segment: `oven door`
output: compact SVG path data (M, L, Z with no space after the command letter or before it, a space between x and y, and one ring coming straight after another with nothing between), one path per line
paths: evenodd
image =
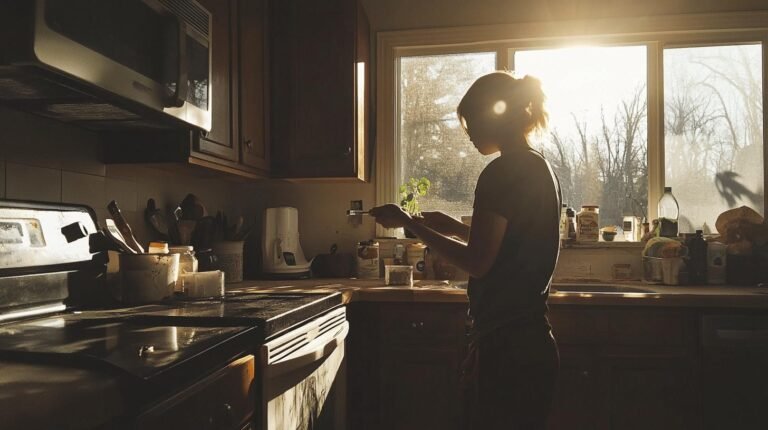
M211 129L210 43L210 14L194 0L169 1L165 0L35 0L35 25L34 48L36 59L47 67L74 77L125 99L164 113L204 130Z
M319 429L342 430L346 428L346 378L345 341L349 328L344 308L339 308L275 339L262 346L261 355L262 396L260 402L260 430L315 430Z

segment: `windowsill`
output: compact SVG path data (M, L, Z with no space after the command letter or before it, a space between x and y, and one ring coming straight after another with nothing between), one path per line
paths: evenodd
M640 242L618 241L609 242L601 241L599 242L583 242L567 243L562 246L563 249L606 249L625 248L640 249L644 247L644 243Z

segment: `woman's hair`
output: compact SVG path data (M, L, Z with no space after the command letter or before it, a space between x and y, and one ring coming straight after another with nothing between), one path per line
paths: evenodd
M469 133L469 128L482 130L484 134L501 137L511 134L521 132L526 135L536 129L542 129L546 127L548 115L544 109L545 96L542 90L540 79L527 75L520 79L514 78L510 73L502 71L496 71L478 78L468 90L457 107L457 112L461 125Z

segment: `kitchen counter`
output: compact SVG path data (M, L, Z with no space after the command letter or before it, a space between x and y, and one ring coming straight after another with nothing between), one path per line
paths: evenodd
M614 282L605 284L581 282L554 283L555 288L559 285L620 285L637 287L649 290L649 293L551 292L548 302L550 306L573 305L650 306L697 307L727 307L768 309L768 288L725 286L674 286L650 285L639 282ZM335 279L308 279L288 281L252 280L227 285L227 291L246 291L266 293L337 291L341 292L345 303L370 301L389 302L467 302L466 291L455 284L444 281L427 280L415 281L414 288L385 286L383 280Z
M15 363L0 361L0 422L5 429L87 429L102 425L123 413L125 404L118 388L118 380L103 373L83 369L69 368L64 371L61 367L38 364Z

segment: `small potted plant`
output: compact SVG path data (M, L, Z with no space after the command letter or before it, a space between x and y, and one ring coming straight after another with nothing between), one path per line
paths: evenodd
M412 178L407 182L401 185L399 189L400 197L400 204L404 211L405 211L412 216L420 216L421 214L418 198L426 195L431 187L431 182L425 177L418 179ZM405 229L405 235L409 238L416 238L409 230Z

